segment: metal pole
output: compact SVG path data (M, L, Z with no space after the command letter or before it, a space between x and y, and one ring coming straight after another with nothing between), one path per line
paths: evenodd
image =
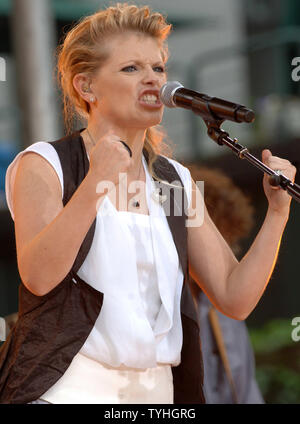
M275 171L270 168L251 154L246 147L238 143L237 138L233 139L228 136L230 135L219 127L221 122L211 121L212 122L206 121L205 122L208 128L207 135L219 145L225 145L231 149L240 159L245 159L264 172L270 175L270 184L274 186L279 186L283 189L287 191L290 196L300 203L300 187L298 184L294 183L285 176L277 171Z
M12 27L16 63L19 104L21 109L21 123L22 143L24 148L38 141L51 141L60 137L61 126L58 114L59 107L58 102L58 91L56 86L54 69L55 61L55 47L56 43L55 30L55 23L49 0L13 0Z

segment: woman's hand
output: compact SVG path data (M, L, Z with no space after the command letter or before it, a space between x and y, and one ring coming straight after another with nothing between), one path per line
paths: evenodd
M112 130L109 130L103 137L99 139L91 150L90 155L90 168L89 172L94 175L99 182L105 180L111 181L115 186L119 184L120 180L119 175L121 173L127 173L132 164L132 160L127 149L120 141L120 137L114 134Z
M269 209L276 212L284 215L289 213L290 204L292 197L283 189L279 186L271 186L269 182L269 175L265 173L263 179L263 183L264 191L269 203ZM271 151L265 148L262 152L262 159L263 163L273 170L280 170L284 176L294 182L297 169L288 160L272 155Z

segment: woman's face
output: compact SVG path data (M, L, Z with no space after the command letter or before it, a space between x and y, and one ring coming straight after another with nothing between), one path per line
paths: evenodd
M110 39L107 46L110 52L110 56L103 66L100 67L91 85L93 92L97 98L97 108L96 113L100 114L102 118L106 118L119 126L130 128L144 129L161 123L163 112L163 106L159 100L159 91L162 85L166 82L165 65L163 62L160 49L157 41L153 38L149 36L132 32L128 32L121 35L117 35Z

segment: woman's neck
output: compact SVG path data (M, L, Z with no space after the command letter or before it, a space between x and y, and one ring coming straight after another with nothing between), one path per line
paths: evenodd
M89 121L87 127L81 134L84 140L87 152L89 153L96 143L106 134L110 131L111 133L116 135L129 146L132 152L132 165L129 174L137 177L141 169L142 161L142 157L145 137L146 133L146 129L121 128L106 122L94 125L94 122Z

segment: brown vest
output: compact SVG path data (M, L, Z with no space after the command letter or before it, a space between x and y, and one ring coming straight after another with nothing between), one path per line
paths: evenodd
M0 403L9 403L13 404L26 403L37 399L59 380L67 369L73 358L80 350L92 329L101 310L104 295L78 277L77 272L84 261L92 244L96 222L95 218L80 248L71 270L57 286L44 296L36 296L29 291L21 281L19 289L19 315L18 320L0 350ZM181 295L181 313L183 332L183 344L181 354L181 363L172 369L174 388L174 403L205 403L202 387L203 383L203 367L197 318L190 288L188 268L186 214L174 213L174 189L170 189L170 216L166 214L184 274L184 282ZM80 130L68 136L50 143L57 151L62 166L64 181L64 190L63 205L66 205L88 172L89 163ZM182 182L175 169L166 158L159 156L154 165L155 172L161 179L169 182L178 181ZM148 154L144 148L144 154L148 162ZM181 195L186 196L185 190Z

